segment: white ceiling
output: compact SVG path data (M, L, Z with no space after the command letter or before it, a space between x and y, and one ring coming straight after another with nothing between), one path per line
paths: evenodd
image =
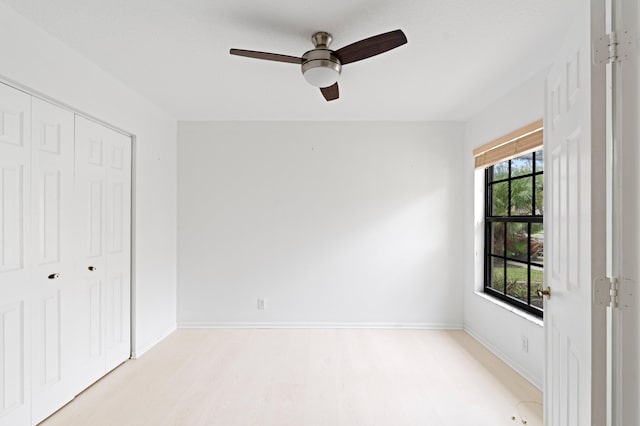
M0 0L78 51L180 120L411 120L426 121L466 120L490 102L546 66L552 57L572 2L563 0L310 0L29 0ZM344 66L340 82L340 100L327 103L317 89L305 82L298 65L229 56L229 48L251 49L297 56L312 48L311 33L320 30L332 32L334 39L332 48L337 49L360 39L399 28L407 34L408 44L379 56Z

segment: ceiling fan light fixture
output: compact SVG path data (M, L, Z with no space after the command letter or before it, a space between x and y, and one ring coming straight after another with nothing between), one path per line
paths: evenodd
M303 61L301 68L304 78L313 86L322 88L331 86L336 83L341 72L341 65L339 60L334 56L332 51L328 49L315 49L305 53L302 57Z
M303 75L307 82L316 87L322 88L331 86L337 81L340 74L339 66L336 64L330 62L326 64L319 64L313 67L309 67L305 70L303 70Z

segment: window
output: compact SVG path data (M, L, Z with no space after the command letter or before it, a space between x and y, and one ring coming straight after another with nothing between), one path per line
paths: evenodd
M542 318L543 314L543 302L536 292L544 287L544 229L543 225L544 205L544 177L543 120L538 120L499 138L473 149L477 179L476 193L479 197L476 204L475 219L484 222L483 228L478 229L480 235L476 235L476 249L482 260L478 266L476 286L487 294L521 310Z
M543 288L544 244L544 233L543 222L544 200L543 192L544 174L543 150L537 150L485 167L485 231L484 288L486 293L542 318L543 312L542 298L537 295L537 291Z

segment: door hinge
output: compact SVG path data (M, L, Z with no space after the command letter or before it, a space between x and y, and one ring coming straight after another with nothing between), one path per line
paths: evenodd
M592 52L594 64L600 64L619 63L629 59L632 51L632 38L628 30L624 30L617 32L612 32L607 34L601 35L593 41L593 52Z
M633 304L633 299L635 284L632 280L628 279L619 280L618 278L601 277L595 279L594 284L593 300L595 305L604 308L608 307L617 308L625 310L631 308Z

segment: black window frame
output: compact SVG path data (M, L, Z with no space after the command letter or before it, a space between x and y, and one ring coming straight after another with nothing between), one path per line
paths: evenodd
M497 164L508 162L508 170L505 178L493 180L495 164L485 168L485 236L484 259L484 292L513 306L541 318L544 316L541 299L536 296L535 300L540 306L532 305L531 282L531 266L544 269L544 264L532 260L532 224L544 224L544 203L538 215L536 209L536 176L544 176L544 168L537 170L536 157L540 155L544 156L543 149L530 153L526 153L512 159L503 161ZM526 302L516 297L509 295L507 291L507 267L508 263L526 265L527 269L527 298ZM527 224L527 259L510 257L507 248L508 223L516 223ZM531 203L531 214L512 214L512 182L523 179L530 179L532 184ZM493 186L507 181L508 190L507 195L506 216L493 215ZM492 253L492 228L494 223L504 223L504 242L502 246L502 255ZM522 174L512 177L512 161L531 155L532 166L531 173ZM496 289L492 279L493 271L492 259L501 259L504 268L502 292ZM542 192L544 195L544 183Z

